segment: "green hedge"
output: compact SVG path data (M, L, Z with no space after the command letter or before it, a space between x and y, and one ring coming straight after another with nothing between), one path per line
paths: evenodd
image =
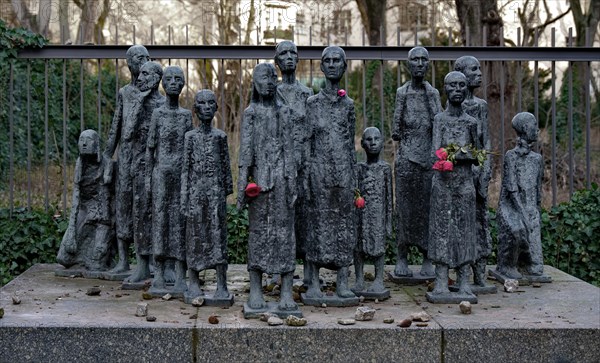
M542 213L542 240L545 264L553 266L600 287L600 189L594 184L592 189L577 191L570 202L561 204ZM21 209L13 213L13 219L9 218L7 210L0 210L0 284L5 284L33 264L43 262L54 262L57 251L68 222L65 217L55 217L42 211L28 211ZM240 211L230 204L227 208L228 216L227 220L228 236L229 263L246 264L248 232L248 214L247 209ZM497 244L497 231L495 210L490 209L490 224L494 249L489 263L494 264L496 260L495 252ZM395 264L395 244L391 239L386 250L386 264ZM410 264L420 264L420 256L412 251Z

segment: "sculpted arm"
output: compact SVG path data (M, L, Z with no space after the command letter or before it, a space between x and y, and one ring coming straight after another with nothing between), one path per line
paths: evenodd
M116 107L108 137L105 149L104 154L107 158L111 159L116 149L118 143L120 139L122 130L123 122L123 99L122 92L119 90L116 105Z
M252 121L253 111L250 107L245 110L242 120L240 142L239 160L238 164L239 168L237 204L238 209L242 208L246 202L245 195L245 189L248 183L249 170L253 162L252 131Z
M228 147L227 135L224 135L221 141L221 148L222 158L221 156L224 179L224 185L227 196L233 193L233 185Z
M385 205L386 211L386 233L387 237L391 237L393 229L392 222L393 224L393 202L392 183L392 179L391 168L386 165L385 171L384 175L385 175L386 199L384 202L387 204Z
M396 95L395 109L394 114L393 123L392 138L395 142L400 140L401 124L402 112L405 99L402 95L401 88L398 88Z
M188 217L189 191L189 184L188 180L189 176L189 168L191 161L192 146L191 137L192 136L190 133L186 133L184 141L184 149L182 166L181 179L180 207L181 214Z
M155 160L155 151L157 143L157 136L158 138L157 129L158 125L160 116L158 110L155 110L152 115L147 137L147 145L145 159L146 157L145 184L145 189L147 193L151 193L152 174L154 166Z

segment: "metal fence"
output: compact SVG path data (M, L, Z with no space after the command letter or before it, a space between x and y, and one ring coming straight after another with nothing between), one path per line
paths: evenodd
M6 161L8 172L0 177L0 208L9 208L43 206L47 211L67 211L73 164L77 156L68 147L78 142L70 136L68 129L95 128L105 141L112 115L110 107L105 107L116 95L119 87L129 81L123 70L125 53L129 45L50 45L40 49L21 50L16 61L10 66L8 83L0 91L7 96L8 103L0 106L8 110L8 143ZM593 182L598 182L600 153L600 120L598 101L592 98L593 85L591 71L600 65L600 49L591 47L555 47L555 36L552 32L552 47L512 47L428 46L431 63L428 79L434 87L441 88L438 64L450 69L454 60L463 55L472 55L480 60L483 68L499 65L500 72L510 71L516 78L506 81L503 73L499 78L500 84L493 85L484 71L484 84L477 95L487 100L491 89L497 89L499 108L491 117L500 121L492 123L491 133L493 148L500 155L494 160L495 174L490 193L497 193L504 154L514 136L509 124L514 114L507 114L508 104L514 105L514 112L530 110L539 118L544 113L548 120L540 120L546 135L539 147L546 160L547 207L569 198L578 187L589 188ZM183 95L183 106L190 108L193 93L201 88L214 88L221 104L232 93L236 93L236 107L220 108L216 125L227 130L231 140L237 140L237 128L228 127L228 121L238 125L241 112L249 101L251 68L259 61L273 61L274 46L222 45L148 45L148 49L152 58L166 64L182 64L189 84ZM385 132L391 129L394 107L387 100L395 98L384 88L384 83L392 83L393 91L409 79L403 66L410 46L344 46L349 64L343 83L356 97L359 126L377 126ZM319 61L324 45L298 46L300 75L310 87L318 88ZM59 107L50 101L62 94L62 132L51 134L48 125L59 121L50 119L49 109ZM103 68L114 69L114 94L106 96ZM95 98L83 97L88 74L95 74ZM540 90L542 63L548 63L549 91ZM31 138L33 125L44 125L43 142L34 143ZM559 92L559 67L566 67L566 94ZM578 100L574 99L575 90L573 83L576 77L583 80L584 94ZM566 99L566 127L560 127L559 121L565 114L558 114L561 97ZM391 162L396 151L387 132L386 159ZM89 109L92 101L95 107L96 120L84 119L84 109ZM74 106L70 86L79 87L79 109ZM62 82L51 85L48 77L59 71ZM79 81L72 79L73 73L69 71L74 65L79 67ZM25 70L16 85L14 69L18 67ZM37 76L32 75L32 67L43 68L43 72ZM368 114L373 102L378 103L375 108L379 112ZM32 110L33 103L43 105L43 110ZM73 125L73 115L79 114L79 125ZM507 88L515 89L509 100L506 95ZM14 135L18 131L27 136L17 140ZM378 79L381 86L368 89L367 84L377 84ZM524 79L529 79L530 87L523 86ZM373 101L373 89L378 93ZM374 63L376 71L369 72ZM234 69L225 69L236 64Z

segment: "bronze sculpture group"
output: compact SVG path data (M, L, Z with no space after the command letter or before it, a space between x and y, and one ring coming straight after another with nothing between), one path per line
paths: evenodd
M283 77L279 84L274 64L259 63L252 74L252 99L241 120L237 206L249 210L248 270L251 290L243 312L247 319L268 312L281 316L303 316L291 293L297 258L303 260L305 292L301 296L304 305L354 306L360 299L386 299L391 295L383 283L386 240L393 237L392 225L396 224L397 263L389 279L404 284L436 279L434 288L426 296L433 303L477 302L476 294L496 292L496 287L486 284L486 263L491 250L487 211L487 190L491 172L487 104L472 94L481 84L480 62L469 56L459 58L443 82L448 104L443 111L438 91L425 81L430 57L424 47L415 47L407 54L411 80L397 90L392 137L399 145L393 169L379 157L385 143L379 128L365 128L360 142L367 160L357 164L354 142L356 118L353 101L339 85L347 66L345 50L336 46L324 48L320 62L326 85L316 95L294 78L299 55L293 42L283 40L276 48L275 62ZM101 154L99 135L92 130L82 131L76 168L71 217L57 259L70 273L76 270L88 277L124 280L123 288L150 288L151 294L183 297L188 304L200 297L207 305L228 306L234 302L227 288L227 254L226 197L234 192L226 133L210 126L219 105L212 90L199 90L194 99L194 110L200 125L193 130L192 112L179 106L179 97L186 81L182 69L176 66L163 68L151 60L146 49L138 44L127 51L127 62L133 79L119 91L118 102L105 151ZM489 272L499 279L525 279L546 282L541 255L539 202L543 169L541 156L530 149L537 138L537 123L532 114L520 113L512 120L519 139L505 159L499 211L499 249L497 270ZM267 303L263 296L263 273L274 274L281 282L279 303ZM198 274L205 269L216 269L217 289L212 295L203 291ZM336 270L335 294L322 292L319 268ZM413 246L424 256L420 272L408 269L408 247ZM366 258L375 262L375 280L367 285L362 270ZM133 242L136 254L136 269L129 272L128 249ZM457 286L448 286L448 269L457 270ZM349 266L355 264L356 282L352 289L348 282ZM161 80L166 97L157 91ZM116 163L111 159L117 148Z

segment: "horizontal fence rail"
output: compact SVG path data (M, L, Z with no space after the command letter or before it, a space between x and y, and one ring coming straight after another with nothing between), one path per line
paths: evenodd
M570 48L558 50L551 47L477 47L471 46L451 47L427 46L431 61L439 60L452 61L463 55L471 55L482 61L563 61L586 62L600 60L600 48L586 47ZM274 46L227 45L145 45L153 59L269 59L274 57ZM124 59L126 51L130 45L48 45L41 49L26 49L19 52L18 57L25 59ZM406 60L411 46L342 46L348 60L376 60L387 61ZM322 50L327 46L298 46L299 58L317 60L321 58Z

